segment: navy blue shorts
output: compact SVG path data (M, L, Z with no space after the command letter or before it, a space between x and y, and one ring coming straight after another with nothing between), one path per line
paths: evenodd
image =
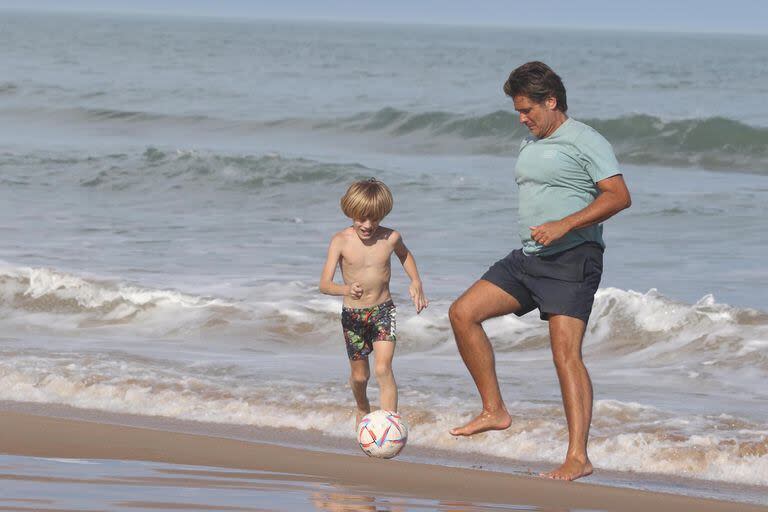
M585 243L567 250L550 256L525 255L521 248L514 251L491 266L481 279L492 283L511 295L521 304L522 308L515 313L520 316L539 308L541 320L548 320L550 315L562 315L578 318L587 323L591 312L595 295L601 279L603 264L603 249L599 244Z

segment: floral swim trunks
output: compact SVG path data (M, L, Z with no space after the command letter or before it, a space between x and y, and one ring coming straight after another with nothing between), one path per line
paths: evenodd
M377 341L396 341L396 307L391 299L383 303L368 308L357 308L343 307L341 319L349 360L358 360L366 358L373 350L373 343Z

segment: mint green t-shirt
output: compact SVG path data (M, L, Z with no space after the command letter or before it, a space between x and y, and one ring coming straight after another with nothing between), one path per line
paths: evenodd
M555 132L546 138L540 139L530 136L523 141L515 168L516 181L519 187L519 230L524 252L528 254L549 255L564 251L585 242L595 242L605 247L602 235L602 225L598 224L572 231L546 248L532 239L529 227L561 219L588 206L599 194L597 182L621 173L610 143L596 131L584 123L568 118Z

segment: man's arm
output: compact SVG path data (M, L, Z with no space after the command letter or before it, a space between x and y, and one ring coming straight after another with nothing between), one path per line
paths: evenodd
M573 230L582 228L605 221L622 210L631 207L631 196L621 174L601 180L596 184L600 192L596 199L585 208L558 221L549 222L538 226L530 226L532 239L546 247Z
M341 257L341 248L343 241L338 235L333 237L330 243L325 264L322 271L319 284L319 289L321 293L338 296L350 296L358 300L362 296L363 290L361 286L357 283L352 283L352 285L338 284L333 281L337 267Z
M394 251L401 263L406 273L412 281L409 287L409 292L417 312L417 314L427 307L429 303L423 291L422 285L414 257L405 245L402 239L402 236L397 233Z

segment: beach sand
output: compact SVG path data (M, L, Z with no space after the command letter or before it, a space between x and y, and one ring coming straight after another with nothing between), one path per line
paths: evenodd
M217 468L258 473L260 479L266 474L282 474L281 479L323 483L346 492L371 497L381 495L463 504L465 508L438 508L442 510L480 510L472 505L493 504L520 507L524 510L566 510L581 509L615 511L670 511L693 510L701 512L716 511L768 511L768 507L695 498L637 490L607 487L586 482L556 482L533 476L528 477L496 472L390 460L379 460L360 455L320 452L271 444L264 444L233 439L95 422L78 419L51 417L12 411L0 411L0 454L20 456L85 460L98 459L137 461L210 467L213 476ZM5 482L21 478L14 474L13 467L4 467L0 479ZM185 472L177 471L178 485L196 485L194 481L184 482ZM153 508L152 502L142 502L139 489L134 503ZM338 507L351 510L355 507Z

